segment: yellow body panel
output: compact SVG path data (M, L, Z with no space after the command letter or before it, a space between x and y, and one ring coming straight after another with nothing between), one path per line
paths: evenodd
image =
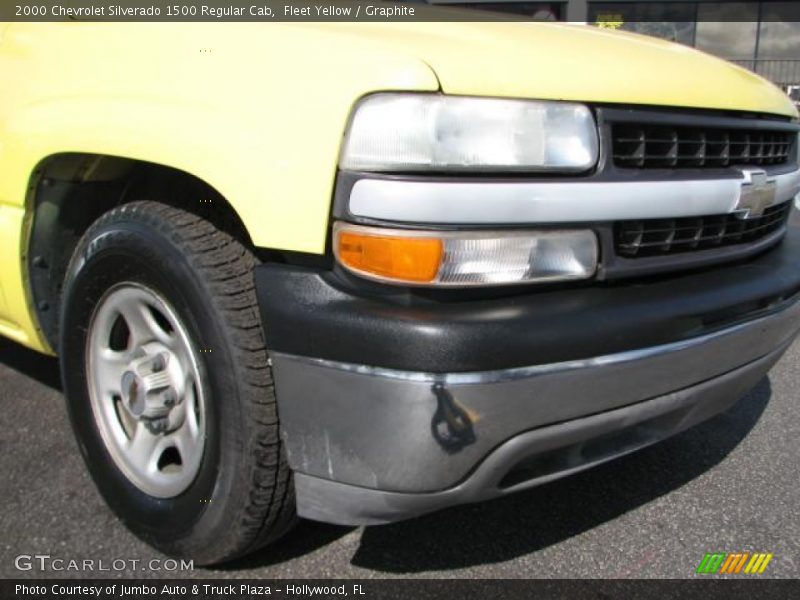
M62 152L98 153L145 160L184 170L206 181L230 201L257 246L315 253L324 252L339 147L350 110L359 96L380 90L422 90L460 94L711 108L797 116L793 105L777 88L747 71L687 48L631 34L612 33L581 26L524 23L350 24L184 23L180 24L18 23L0 29L0 225L0 332L42 350L28 303L23 273L27 192L33 170L45 157Z
M570 100L592 102L667 106L762 112L796 117L797 112L789 98L773 85L746 69L683 45L664 41L653 37L586 26L560 23L467 23L442 25L440 24L383 24L369 30L358 24L346 24L341 32L368 38L380 48L397 51L413 49L435 70L445 93L456 94Z

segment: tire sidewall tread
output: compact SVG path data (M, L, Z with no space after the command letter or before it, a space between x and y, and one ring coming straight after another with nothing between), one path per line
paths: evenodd
M196 215L161 203L140 201L114 208L94 223L81 239L66 273L63 297L59 351L69 414L87 465L105 500L135 534L171 556L193 559L198 564L218 563L240 556L284 533L295 521L293 487L280 438L276 399L254 290L253 269L257 263L252 253L236 240ZM198 346L212 351L198 356L207 389L206 411L215 421L207 420L210 446L194 484L176 499L158 500L140 492L117 470L101 442L91 415L83 359L88 320L105 283L127 276L158 288L178 313ZM109 273L111 265L124 272Z

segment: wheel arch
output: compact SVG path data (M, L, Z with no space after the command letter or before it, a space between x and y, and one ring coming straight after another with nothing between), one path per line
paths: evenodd
M150 199L197 214L232 236L249 249L255 250L250 233L233 205L211 184L188 172L162 164L106 154L63 152L46 156L34 168L28 188L26 229L21 257L31 314L35 315L38 332L51 351L57 347L61 293L68 264L81 237L96 219L116 206L135 200Z

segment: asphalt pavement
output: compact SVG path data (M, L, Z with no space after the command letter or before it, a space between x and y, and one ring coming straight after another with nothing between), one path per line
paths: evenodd
M800 453L800 342L794 345L769 376L729 411L678 436L634 454L559 481L500 500L454 508L403 523L369 528L346 528L305 521L278 543L222 569L141 573L133 568L110 572L19 571L15 566L19 555L45 555L66 560L135 560L142 564L165 558L130 534L105 505L88 477L70 430L60 390L56 361L0 340L0 544L0 577L146 577L369 578L400 577L458 578L691 578L705 553L746 551L774 553L763 577L797 577L800 572L800 495L798 460Z

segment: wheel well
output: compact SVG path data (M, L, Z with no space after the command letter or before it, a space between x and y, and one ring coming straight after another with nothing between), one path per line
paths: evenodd
M232 206L213 187L189 173L161 165L131 159L102 155L68 153L51 156L40 163L33 174L29 203L31 217L27 250L24 256L30 294L42 333L52 348L57 347L61 291L68 264L81 236L99 216L118 205L135 200L148 199L175 206L203 217L247 247L254 249L249 234Z

